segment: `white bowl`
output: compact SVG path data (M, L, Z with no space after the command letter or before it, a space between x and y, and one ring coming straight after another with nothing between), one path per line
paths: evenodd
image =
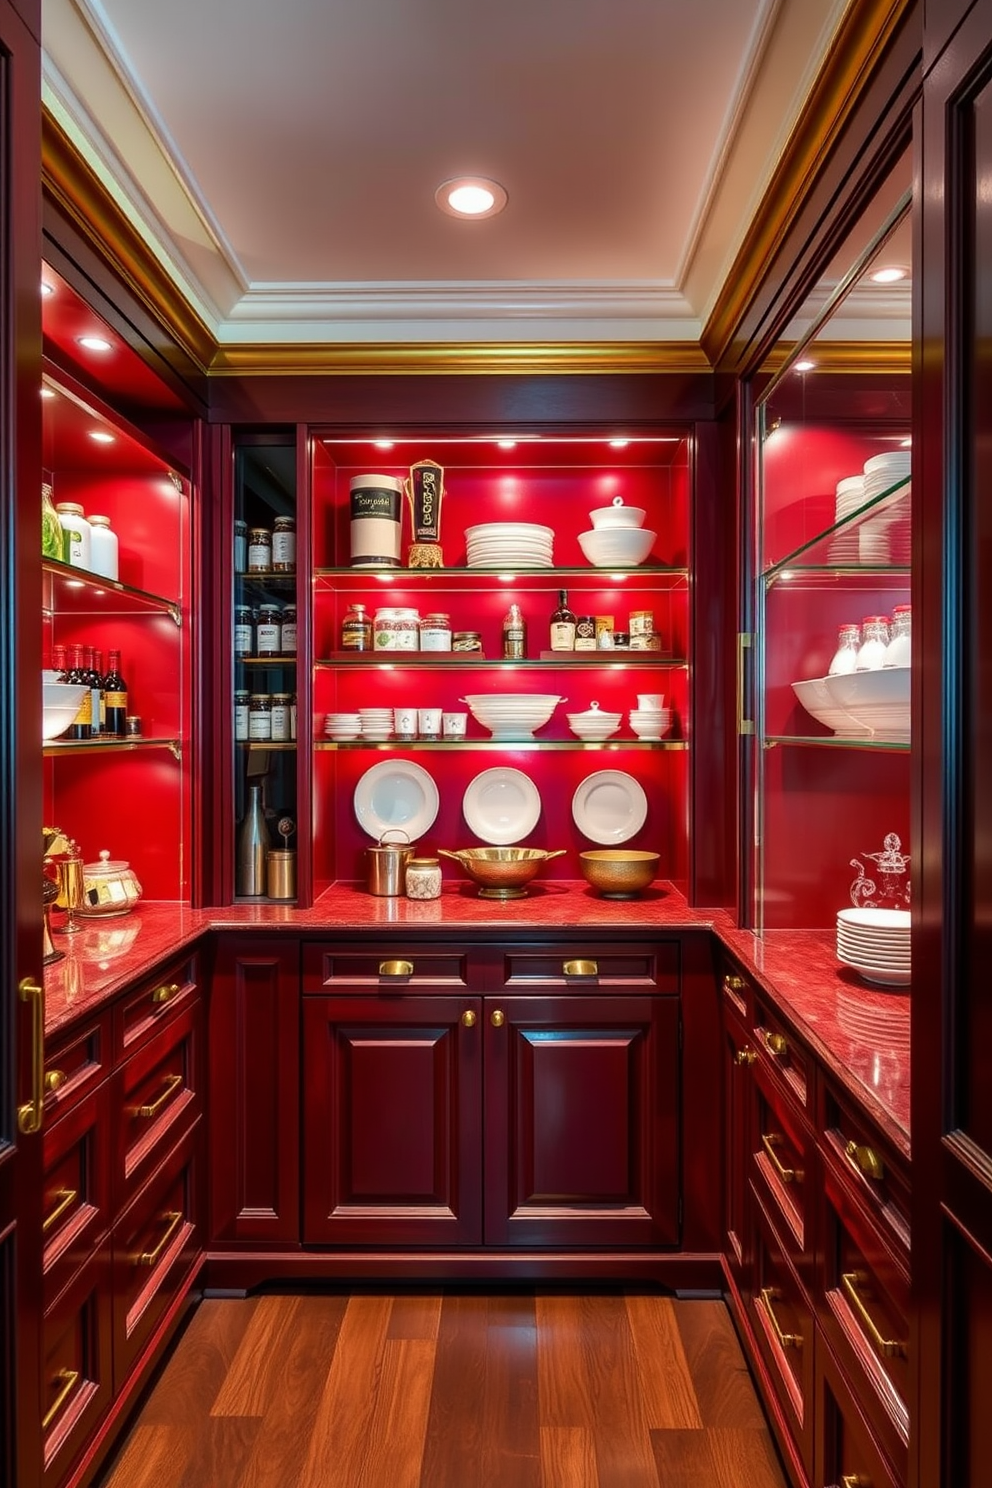
M506 695L502 694L468 695L461 700L467 705L476 720L495 736L528 735L548 722L556 706L565 699L557 695L533 694Z
M42 740L47 741L58 737L72 724L88 690L85 685L51 682L43 682L43 699Z
M648 557L657 534L653 531L641 528L623 528L615 527L596 529L579 534L578 541L584 555L591 564L598 567L623 567L639 565Z
M646 515L646 509L625 506L621 497L616 497L611 505L589 511L589 518L593 528L598 530L633 529L642 528Z
M793 691L806 712L833 731L838 738L864 738L870 736L870 730L856 719L836 702L827 685L829 679L825 677L791 683Z
M827 689L834 704L848 714L871 735L892 742L910 742L910 687L911 667L893 667L825 678Z

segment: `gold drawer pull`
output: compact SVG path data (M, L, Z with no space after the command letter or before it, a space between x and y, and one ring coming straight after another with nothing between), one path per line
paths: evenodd
M155 1005L162 1005L167 1003L174 999L180 992L181 988L179 983L173 982L168 984L164 984L155 989L151 994L151 1002Z
M576 959L563 962L563 975L570 977L592 977L598 975L598 961L590 959Z
M47 1431L72 1393L80 1378L79 1371L63 1368L54 1377L52 1383L61 1386L54 1401L42 1419L42 1431Z
M166 1223L166 1228L157 1245L151 1250L140 1253L135 1258L135 1264L143 1266L153 1267L158 1261L183 1220L183 1215L181 1211L170 1211L161 1216L162 1221Z
M801 1350L803 1342L801 1334L784 1332L774 1310L774 1301L781 1299L781 1292L773 1287L765 1287L760 1290L760 1299L767 1314L778 1342L783 1349L795 1348Z
M874 1180L879 1181L883 1179L885 1173L884 1164L871 1147L849 1140L846 1144L844 1150L846 1156L855 1168L865 1176Z
M744 1067L749 1067L757 1060L757 1054L753 1049L747 1048L742 1048L735 1051L734 1060L736 1065Z
M766 1047L771 1054L777 1057L782 1057L788 1052L788 1042L786 1038L783 1034L776 1032L765 1032L764 1037L764 1042Z
M44 1218L42 1226L43 1234L47 1234L62 1216L74 1203L78 1197L78 1191L70 1189L60 1189L53 1195L58 1201L55 1208Z
M742 976L731 974L726 974L723 979L723 986L724 990L730 993L737 994L743 993L746 989L747 984Z
M466 1028L472 1028L476 1022L476 1013L472 1010L466 1010L461 1017L461 1023Z
M503 1026L506 1017L501 1009L494 1009L490 1016L491 1025L495 1028L499 1028Z
M871 1480L859 1473L843 1475L840 1480L839 1488L871 1488Z
M379 977L409 977L413 975L414 967L412 962L403 960L382 961L379 966Z
M44 1079L44 1090L46 1094L53 1094L58 1092L66 1082L67 1076L63 1070L56 1069L45 1072Z
M153 1101L136 1108L135 1114L140 1117L147 1118L155 1117L161 1109L176 1090L183 1085L183 1074L174 1074L166 1077L163 1089L159 1096Z
M879 1354L885 1358L906 1356L906 1343L884 1338L868 1311L858 1289L867 1282L867 1277L860 1271L841 1274L841 1283L843 1291L856 1314L862 1322L870 1340Z
M762 1134L761 1139L762 1144L780 1180L785 1184L790 1184L794 1182L803 1182L803 1173L801 1169L784 1166L778 1156L776 1150L783 1140L781 1134L773 1133L771 1134Z

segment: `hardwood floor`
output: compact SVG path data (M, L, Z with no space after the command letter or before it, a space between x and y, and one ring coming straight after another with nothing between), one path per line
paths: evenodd
M266 1295L246 1300L207 1300L200 1305L102 1481L102 1488L785 1488L785 1481L724 1304L621 1292L576 1295L557 1291L477 1292L445 1289L435 1294Z

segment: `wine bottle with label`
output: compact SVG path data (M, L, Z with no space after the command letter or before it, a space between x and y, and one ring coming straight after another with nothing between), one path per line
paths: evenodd
M126 734L126 721L128 702L127 686L121 672L121 651L112 649L108 654L109 669L103 681L106 727L107 737L125 738Z
M559 604L550 617L550 643L552 651L573 651L575 646L576 616L568 606L567 591L562 588L559 592Z
M102 653L87 645L84 649L84 662L88 684L90 688L91 716L91 737L98 738L102 731L102 718L103 676Z
M85 686L87 690L78 709L75 717L67 732L67 736L71 741L80 742L90 740L92 736L91 722L92 718L91 697L88 674L84 665L84 649L82 645L72 644L67 649L69 670L64 681L73 685Z

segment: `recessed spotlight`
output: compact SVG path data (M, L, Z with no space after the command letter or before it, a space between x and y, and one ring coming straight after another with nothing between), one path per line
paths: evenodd
M882 267L870 273L869 277L872 282L879 284L886 284L898 282L910 277L911 270L906 266L900 265L891 265Z
M911 448L912 444L912 438L907 437L900 442L900 447L905 448Z
M442 211L457 217L484 218L495 215L505 207L508 199L506 190L495 181L481 177L462 177L444 181L435 192L435 201Z
M56 395L53 389L43 385L40 390L40 396L45 399L53 399Z
M96 442L107 444L114 442L114 436L108 432L100 430L90 430L89 437Z
M499 449L511 450L516 448L517 441L512 439L501 439L497 441Z
M390 450L394 448L394 441L386 439L378 439L374 441L375 447L382 450Z
M48 282L43 280L41 281L40 290L42 296L49 296L55 293L54 286Z
M93 335L87 335L77 338L79 345L88 350L102 353L112 350L112 343L105 338Z
M794 369L797 373L804 373L814 369L816 364L813 360L806 359L795 362Z
M625 438L614 438L609 441L610 447L616 449L623 449L628 447L630 441Z

